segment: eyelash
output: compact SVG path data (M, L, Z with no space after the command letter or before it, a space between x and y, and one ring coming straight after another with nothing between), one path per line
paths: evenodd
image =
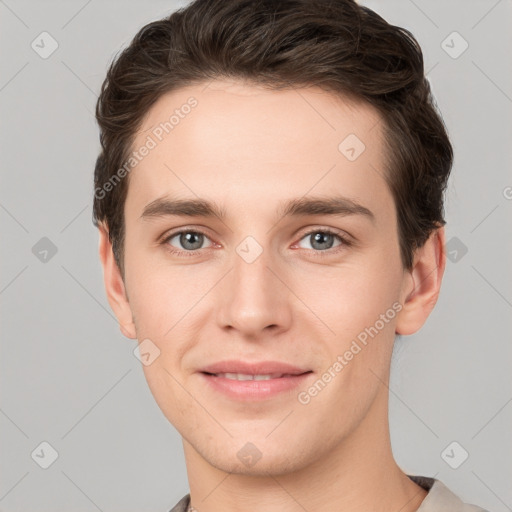
M302 236L299 241L308 236L314 233L321 233L335 236L341 242L340 246L322 251L312 249L314 257L326 257L337 253L337 252L345 247L349 247L353 244L348 238L333 230L329 229L320 229L316 228L309 231ZM209 238L206 233L198 229L183 229L172 233L165 237L161 242L171 254L178 256L192 257L197 255L201 249L188 251L179 250L171 247L168 243L171 239L180 234L187 233L201 234L206 237Z

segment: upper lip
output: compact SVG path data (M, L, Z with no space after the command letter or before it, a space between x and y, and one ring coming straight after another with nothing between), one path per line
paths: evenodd
M297 375L305 373L311 370L297 367L284 362L274 361L246 362L239 360L225 360L204 367L199 371L213 374L226 373L234 373L252 375L262 375L279 373L284 374Z

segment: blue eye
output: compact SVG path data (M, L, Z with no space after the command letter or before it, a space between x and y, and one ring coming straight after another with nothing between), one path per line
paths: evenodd
M185 251L179 250L171 250L171 252L180 255L194 255L198 250L203 248L201 246L205 238L207 238L206 234L199 231L187 230L183 230L174 233L164 239L161 243L168 245L172 239L177 238L181 246L185 248Z
M161 243L173 254L179 256L195 256L201 250L205 239L209 240L208 236L201 231L188 229L184 229L173 233L163 239ZM344 247L350 246L352 242L339 233L328 229L319 229L318 228L310 231L301 237L300 241L309 238L312 252L315 256L326 256L331 255ZM179 244L184 249L182 250L169 243L176 238ZM338 245L333 246L335 239L339 241Z
M317 230L319 229L308 232L301 240L308 239L311 241L312 249L317 250L324 252L331 249L333 246L334 240L337 239L340 243L337 245L348 245L346 240L337 233L329 230ZM312 245L315 243L316 247Z

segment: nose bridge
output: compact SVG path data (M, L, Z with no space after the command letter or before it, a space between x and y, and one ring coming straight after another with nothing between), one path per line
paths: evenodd
M222 310L220 318L224 326L230 326L249 334L254 335L269 326L276 326L283 327L289 320L288 302L286 298L286 288L275 275L273 260L270 250L266 249L253 236L248 236L236 246L232 261L232 270L222 290L223 297L220 302Z

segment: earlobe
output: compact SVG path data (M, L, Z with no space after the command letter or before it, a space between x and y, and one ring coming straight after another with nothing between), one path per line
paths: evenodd
M124 283L121 274L114 257L112 249L112 245L109 239L107 228L103 224L99 226L99 256L103 268L104 282L107 298L111 307L119 322L120 329L123 335L129 338L133 339L137 338L131 310L127 297Z
M429 238L422 247L416 250L412 269L405 275L401 302L403 307L397 317L396 334L409 335L418 331L423 325L436 304L439 294L446 263L444 227L440 227L431 233Z

